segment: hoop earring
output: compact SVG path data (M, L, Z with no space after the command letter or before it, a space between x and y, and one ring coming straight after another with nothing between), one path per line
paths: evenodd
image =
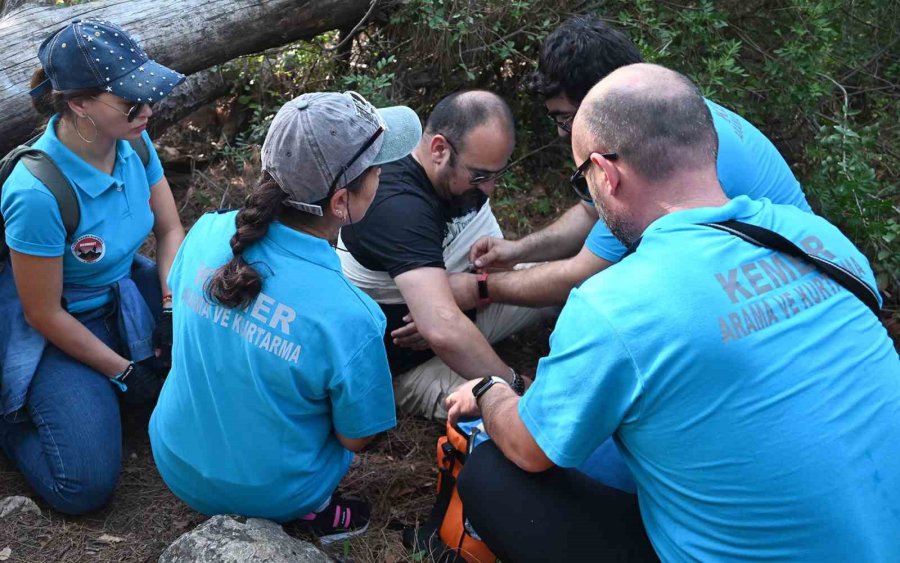
M89 115L85 114L80 116L76 114L73 124L76 132L80 139L86 143L94 143L97 139L99 135L99 130L96 125L94 121ZM78 120L81 118L86 118L92 125L95 131L93 139L87 139L80 131L78 124Z

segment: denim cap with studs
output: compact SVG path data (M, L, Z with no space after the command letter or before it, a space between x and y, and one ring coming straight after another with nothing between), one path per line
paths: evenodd
M377 109L356 92L317 92L304 94L284 104L273 119L262 148L262 169L270 174L288 196L284 203L299 210L321 216L324 210L316 203L330 195L332 184L336 189L347 185L371 167L400 159L410 154L421 138L422 126L416 113L405 105ZM348 161L375 135L380 127L385 131L348 167Z
M154 103L159 101L185 80L185 75L172 70L150 59L142 48L123 30L110 22L97 19L86 19L74 21L45 39L38 50L38 57L48 78L29 92L34 97L40 97L51 89L63 92L75 90L92 89L111 93L133 103Z

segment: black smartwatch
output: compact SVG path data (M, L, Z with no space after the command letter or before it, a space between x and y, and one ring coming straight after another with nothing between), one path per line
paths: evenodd
M478 399L483 395L493 386L498 383L506 385L510 384L498 376L488 376L490 377L485 377L471 389L477 404Z

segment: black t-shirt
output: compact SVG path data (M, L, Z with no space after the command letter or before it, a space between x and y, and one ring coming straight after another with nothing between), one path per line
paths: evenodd
M346 248L361 265L369 270L386 272L393 278L405 272L422 267L444 267L444 249L454 235L453 228L458 219L477 212L488 198L478 190L471 190L464 197L450 201L439 198L424 170L411 155L401 160L383 165L378 191L364 219L342 230L341 237ZM405 304L380 305L387 319L385 344L392 373L399 374L435 356L430 350L416 351L394 346L389 336L390 332L404 325L402 319L409 311ZM474 310L466 313L474 319Z

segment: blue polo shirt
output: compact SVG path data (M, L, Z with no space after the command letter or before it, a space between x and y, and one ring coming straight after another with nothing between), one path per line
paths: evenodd
M740 116L709 100L704 100L710 111L719 142L717 161L717 171L720 183L728 196L733 198L744 194L753 199L767 198L774 203L792 205L804 211L812 212L800 185L787 163L769 139L753 125ZM624 245L612 235L604 221L598 220L586 239L587 248L601 258L614 263L619 261L626 251Z
M353 454L342 446L334 432L350 438L364 438L393 427L396 422L392 385L383 340L386 321L378 305L344 278L338 257L327 241L294 230L278 222L272 224L264 238L247 249L244 256L264 277L262 292L246 310L228 309L208 302L202 289L214 270L232 258L229 242L235 231L235 212L204 215L190 231L176 257L168 279L174 298L174 330L173 365L150 422L150 436L157 467L170 489L193 508L208 515L228 513L286 521L311 512L328 499L348 469Z
M117 140L115 167L110 175L89 164L63 144L56 135L57 115L51 119L44 133L33 145L48 154L72 184L80 207L81 219L73 239L68 240L56 199L45 185L31 175L21 162L17 164L3 186L0 207L5 223L6 242L12 250L25 254L43 257L63 257L63 281L65 285L100 287L128 277L135 254L152 229L154 217L149 205L151 187L163 178L163 169L152 143L145 132L142 137L149 150L150 158L146 168L127 140ZM107 303L112 298L109 293L101 297L68 304L70 313L83 312Z
M783 561L900 561L900 360L883 325L860 300L824 275L795 260L697 223L735 219L775 230L807 250L844 266L874 287L875 281L867 260L834 226L809 212L743 196L722 207L685 210L666 215L649 226L637 251L572 291L552 334L550 354L540 361L535 382L520 402L519 413L530 433L554 464L576 468L612 434L637 483L641 513L650 538L662 561L778 560Z

